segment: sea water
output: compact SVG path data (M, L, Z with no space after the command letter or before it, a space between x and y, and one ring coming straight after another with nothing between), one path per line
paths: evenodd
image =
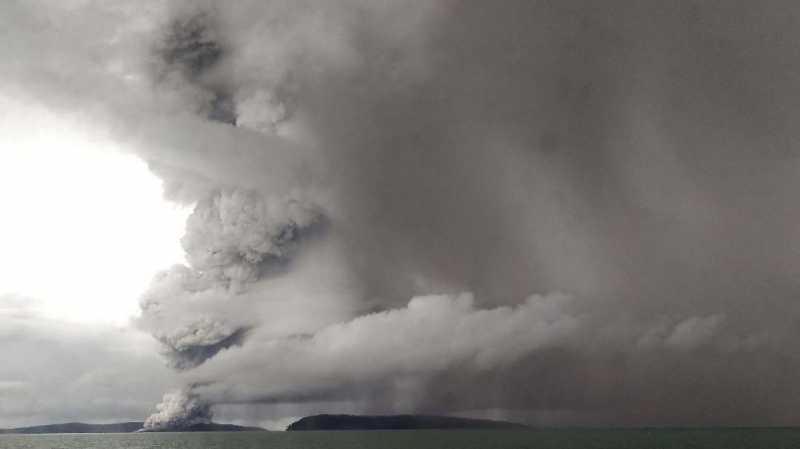
M800 429L779 428L761 429L666 429L598 430L576 429L509 431L456 430L364 431L258 432L171 433L97 434L9 435L0 435L0 449L269 449L548 449L724 449L767 449L800 448Z

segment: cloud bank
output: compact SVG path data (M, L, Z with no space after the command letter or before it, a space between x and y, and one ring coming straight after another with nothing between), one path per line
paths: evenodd
M41 316L35 301L30 298L0 295L0 344L0 413L3 428L61 422L116 422L141 420L151 409L160 396L159 390L167 389L179 381L159 358L157 343L145 334L134 330L97 325L82 327Z

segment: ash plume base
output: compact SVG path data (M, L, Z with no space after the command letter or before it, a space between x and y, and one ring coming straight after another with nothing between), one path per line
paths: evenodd
M211 406L199 398L191 392L191 387L166 393L163 398L162 402L156 406L157 412L148 417L144 423L143 429L146 431L152 431L170 429L176 430L189 428L192 426L200 424L210 424L212 420Z

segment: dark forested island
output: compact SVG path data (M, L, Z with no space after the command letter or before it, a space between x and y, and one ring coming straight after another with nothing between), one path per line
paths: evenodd
M528 427L517 423L479 419L471 419L445 416L415 415L370 416L360 415L336 415L322 414L302 418L288 426L287 431L330 430L399 430L422 429L524 429Z

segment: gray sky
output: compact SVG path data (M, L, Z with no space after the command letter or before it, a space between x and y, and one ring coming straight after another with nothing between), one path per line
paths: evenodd
M800 10L793 2L657 1L242 1L231 4L210 1L76 2L9 2L0 7L0 95L9 106L0 118L2 129L20 136L0 142L7 159L25 149L16 142L45 134L48 151L4 186L17 199L4 222L26 223L25 207L45 211L35 219L57 228L63 216L74 217L57 240L84 243L64 262L62 246L21 244L8 260L39 256L19 276L50 289L20 288L10 281L0 304L0 397L0 427L51 421L145 419L154 427L211 419L272 425L289 417L321 412L427 412L516 419L535 424L659 425L798 424L798 303L800 264L797 154L800 76ZM116 194L117 176L89 178L67 163L78 156L59 147L65 132L49 126L54 120L81 131L84 141L126 157L125 167L147 165L146 184L157 182L160 198ZM42 240L27 224L0 228L9 242ZM86 178L85 189L62 202L49 196ZM115 273L134 273L139 277L103 283ZM100 230L106 244L90 245Z

